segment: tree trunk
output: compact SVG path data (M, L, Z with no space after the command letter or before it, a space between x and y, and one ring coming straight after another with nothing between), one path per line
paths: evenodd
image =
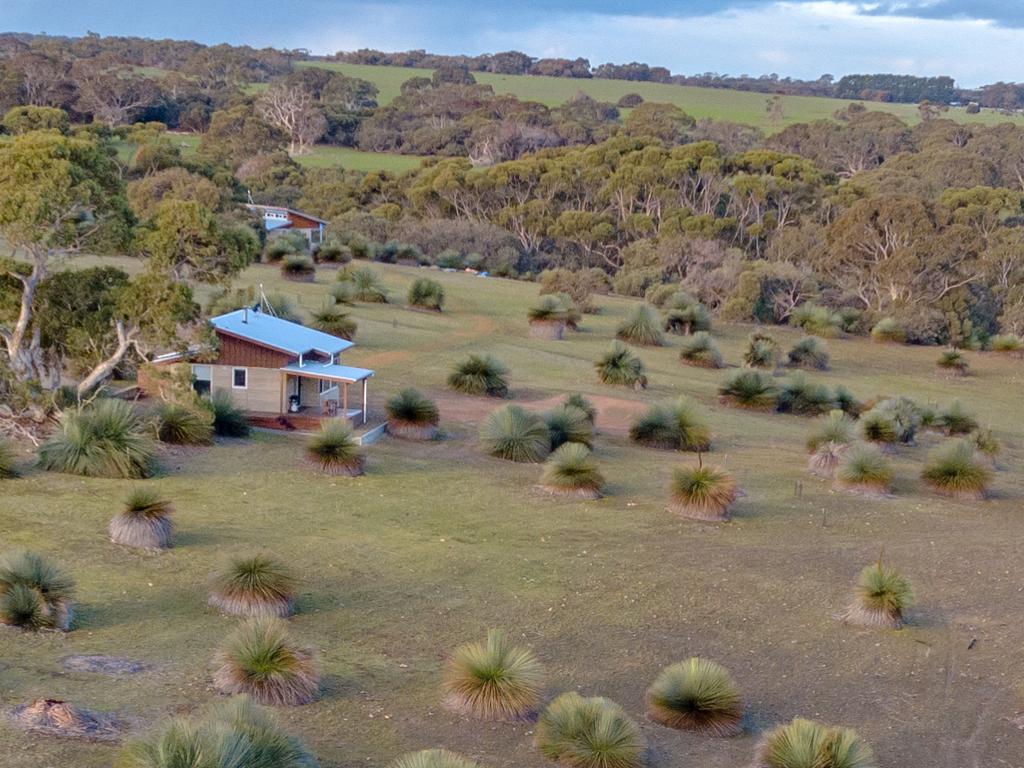
M84 396L95 386L109 376L131 348L137 344L137 330L126 328L123 322L119 320L115 324L118 340L118 345L112 354L94 367L87 376L80 381L77 388L78 396Z

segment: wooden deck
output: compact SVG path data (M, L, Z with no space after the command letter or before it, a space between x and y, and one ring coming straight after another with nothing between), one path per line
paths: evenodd
M304 408L298 413L291 413L281 414L269 412L247 412L246 415L249 422L254 427L284 431L294 431L311 432L319 430L324 422L342 418L341 416L331 417L321 415L314 408ZM348 419L354 427L361 412L357 410L350 410Z

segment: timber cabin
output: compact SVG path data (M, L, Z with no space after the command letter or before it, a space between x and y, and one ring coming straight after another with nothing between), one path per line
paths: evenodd
M220 346L217 358L210 362L190 363L194 389L200 394L224 393L255 422L288 424L288 416L304 417L343 417L364 425L367 420L368 379L375 374L372 370L341 365L341 353L355 345L351 342L263 312L257 307L240 309L209 319ZM181 364L187 362L179 353L157 357L155 364Z
M285 231L297 231L304 235L311 246L316 246L323 243L325 230L327 222L311 215L285 207L249 203L246 207L250 210L261 215L264 227L269 235Z

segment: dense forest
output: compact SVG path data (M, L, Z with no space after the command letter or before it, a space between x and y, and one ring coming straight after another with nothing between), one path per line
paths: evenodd
M184 279L229 286L232 276L256 259L273 257L261 229L242 204L248 199L298 207L332 222L319 259L405 260L545 282L570 292L609 291L655 299L667 284L731 321L791 323L813 306L835 318L846 332L865 332L881 319L897 323L908 342L978 347L998 333L1024 333L1024 130L1012 125L958 125L927 109L915 127L855 103L831 119L791 126L769 137L741 125L695 120L673 105L634 102L624 119L617 106L582 97L555 109L499 95L476 83L467 65L448 63L407 82L393 104L378 108L372 84L327 70L293 66L300 53L93 36L72 40L0 37L0 100L5 110L0 138L0 236L16 258L6 261L0 280L0 334L7 352L0 373L9 390L15 383L51 386L68 374L91 386L133 356L186 343L203 332L202 313ZM316 140L433 155L419 169L401 174L301 167L293 158ZM128 253L144 265L133 277L114 267L70 272L54 268L67 253ZM198 150L185 153L170 128L200 132Z

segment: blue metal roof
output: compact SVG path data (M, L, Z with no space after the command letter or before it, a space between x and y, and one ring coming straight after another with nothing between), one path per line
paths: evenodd
M216 329L249 341L299 356L313 350L328 355L337 354L353 346L351 342L320 331L249 308L237 310L213 318L209 321Z
M367 379L375 375L372 370L334 364L306 363L301 367L296 362L280 368L280 370L295 374L353 383Z

